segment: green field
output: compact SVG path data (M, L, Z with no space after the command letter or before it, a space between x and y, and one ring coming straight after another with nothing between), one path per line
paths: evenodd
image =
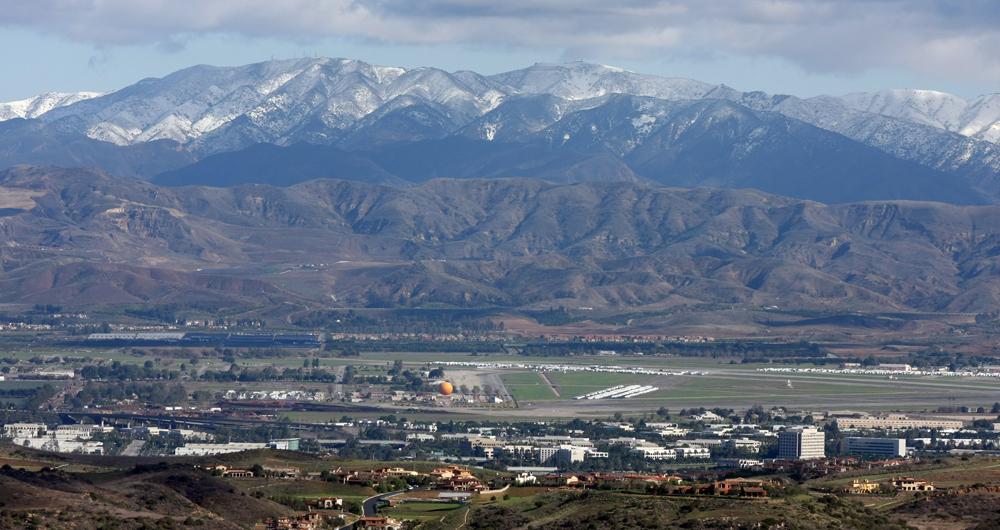
M402 520L429 521L431 520L436 521L462 507L460 503L451 503L424 501L409 502L402 503L394 507L382 509L380 513Z
M557 397L550 387L537 372L512 372L510 373L505 373L502 377L504 385L516 400L520 402L529 401L540 401L557 399Z

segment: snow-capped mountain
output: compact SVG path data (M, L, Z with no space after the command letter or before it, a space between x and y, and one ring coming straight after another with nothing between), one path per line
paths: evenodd
M539 63L527 68L490 76L489 80L499 84L507 94L547 94L569 100L581 100L613 94L625 94L671 100L704 98L718 87L703 82L681 78L670 78L639 74L616 67L579 62L562 64Z
M30 119L35 118L56 108L65 106L102 95L98 92L75 92L71 93L53 92L49 92L21 100L0 103L0 121L18 118Z
M116 155L107 148L151 146L150 152L173 153L165 171L182 169L177 163L244 150L258 143L289 147L300 142L333 147L334 152L294 151L283 155L305 154L314 158L314 164L288 164L301 173L293 178L363 174L362 168L376 168L395 178L419 180L443 176L483 177L532 174L555 180L644 179L687 185L698 182L767 187L758 177L788 167L807 168L806 161L855 157L894 175L886 180L899 184L897 191L887 190L878 197L936 197L935 193L909 194L897 177L906 173L916 180L956 179L991 202L1000 198L1000 95L983 96L970 102L942 92L906 90L807 98L751 92L685 79L641 74L609 66L585 63L541 64L490 76L467 71L378 66L350 59L303 58L230 67L196 66L96 97L47 95L2 107L13 117L37 118L26 123L0 121L0 155L0 164L66 162L58 150L75 136L101 145L101 156L93 156L94 144L75 142L78 152L70 160L109 161ZM135 150L123 152L113 166L121 174L155 177L166 166L135 156ZM247 152L247 163L239 163L237 154L183 178L196 178L226 164L250 168L262 151ZM806 189L775 182L774 192L814 198ZM326 167L338 160L351 162L358 172ZM858 145L822 134L804 124L845 137ZM690 158L715 159L722 165L691 163ZM902 163L896 164L867 150L871 147ZM269 182L281 182L281 175L271 175ZM853 174L872 174L854 166ZM846 173L851 164L836 164Z
M983 95L969 101L948 93L928 90L896 89L873 92L848 94L839 99L852 108L863 111L898 118L995 143L1000 143L1000 94Z
M83 133L92 138L124 145L164 138L212 152L257 142L334 141L342 131L376 114L424 103L442 113L442 120L457 130L496 108L503 100L515 96L546 94L572 103L614 94L624 94L669 100L718 99L761 101L763 95L687 79L639 74L615 67L578 62L562 64L536 64L528 68L487 76L468 71L450 73L439 69L386 67L345 59L311 58L273 61L235 67L194 66L159 79L148 79L101 97L97 93L49 94L0 105L0 119L37 118ZM786 107L810 107L791 111L790 116L839 132L853 128L856 120L884 116L992 142L1000 142L1000 94L986 95L970 101L942 92L906 89L851 94L838 98L819 97L804 100L782 96L772 110L784 113ZM835 117L828 116L831 104L838 106ZM845 108L858 112L845 117Z
M705 97L718 87L696 81L639 74L608 66L579 63L562 65L540 64L521 70L488 76L466 71L450 73L438 69L383 67L346 59L313 58L264 62L240 67L195 66L159 79L147 79L101 98L46 113L41 119L76 129L90 137L122 145L160 139L168 139L209 151L219 151L208 144L219 142L227 148L241 143L264 142L288 143L299 140L324 141L379 110L421 103L433 105L457 128L493 109L508 96L531 94L549 94L572 101L619 93L670 99L696 99Z
M313 58L260 63L238 67L195 66L159 79L147 79L106 96L48 113L41 118L48 123L59 122L81 130L90 137L122 145L166 138L184 144L238 121L267 141L281 141L305 125L318 124L331 129L343 128L398 97L411 95L444 105L453 113L478 115L493 107L503 94L489 89L478 76L455 76L443 71L428 68L408 69L376 66L345 59Z

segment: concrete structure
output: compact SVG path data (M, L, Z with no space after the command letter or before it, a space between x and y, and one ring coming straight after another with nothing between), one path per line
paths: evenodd
M876 438L854 437L847 437L845 441L845 450L849 455L885 458L896 458L906 456L906 440L898 438Z
M267 445L272 449L279 450L298 451L300 446L300 438L290 438L286 439L271 440Z
M885 416L839 417L835 420L839 429L870 429L893 430L924 429L957 430L963 428L963 422L958 420L924 419L913 419L901 414L890 414Z
M779 434L779 447L778 458L789 460L803 460L825 458L825 433L813 427L790 427Z

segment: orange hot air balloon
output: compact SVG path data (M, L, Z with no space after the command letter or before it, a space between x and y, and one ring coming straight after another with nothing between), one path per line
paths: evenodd
M453 393L454 389L453 385L449 382L445 381L441 382L438 388L440 393L445 396L449 396Z

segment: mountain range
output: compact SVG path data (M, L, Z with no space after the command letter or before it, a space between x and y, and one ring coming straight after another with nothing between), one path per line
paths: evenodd
M629 182L690 187L751 188L777 194L832 203L895 199L934 200L965 204L992 203L1000 200L1000 95L988 95L969 101L939 92L908 90L807 98L751 92L686 79L652 76L589 63L538 64L520 70L492 75L425 68L382 67L347 59L307 58L229 67L194 66L158 79L148 79L106 94L52 95L0 106L0 163L0 167L22 164L93 167L166 185L230 186L257 182L285 187L322 176L407 187L436 178L536 177L556 182Z
M990 312L1000 303L1000 206L966 206L904 201L828 205L745 190L663 188L640 182L553 183L536 179L437 179L407 188L325 178L283 187L262 185L165 187L88 170L21 167L0 172L0 303L48 303L66 306L180 304L234 314L265 307L299 311L332 307L480 307L542 309L560 305L618 311L778 306L813 310Z

